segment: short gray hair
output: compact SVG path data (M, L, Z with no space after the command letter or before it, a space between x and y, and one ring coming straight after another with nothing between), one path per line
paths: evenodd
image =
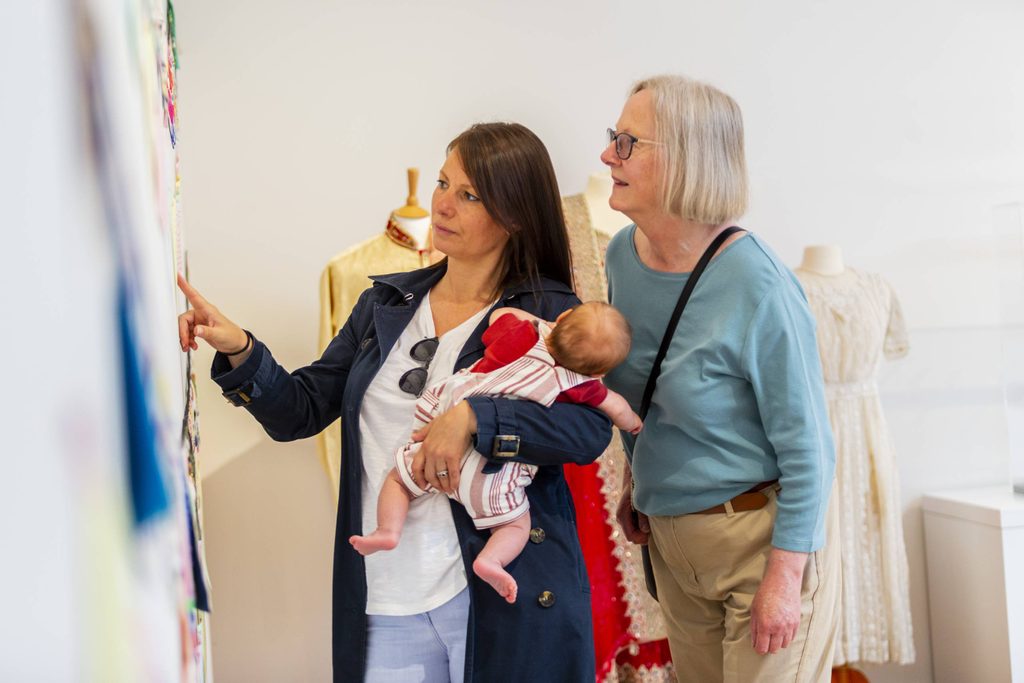
M680 75L661 75L640 80L631 88L630 95L646 90L651 92L655 113L655 137L665 145L660 150L665 163L662 192L662 208L668 214L703 223L717 225L740 217L747 209L748 186L744 147L743 123L740 108L731 97L710 85Z

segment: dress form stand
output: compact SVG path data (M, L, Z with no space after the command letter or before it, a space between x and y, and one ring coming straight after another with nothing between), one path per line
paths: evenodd
M591 586L591 602L598 683L668 683L675 680L660 607L646 591L639 548L625 540L615 518L625 458L621 439L616 435L594 466L565 465L564 471L577 512L577 529ZM587 195L577 194L562 199L573 269L573 286L580 299L607 301L607 282L604 271L604 255L610 236L594 226ZM597 192L596 207L608 209L603 225L613 232L629 223L630 219L607 208L608 192ZM599 178L590 188L601 186Z
M408 194L404 205L390 213L384 231L371 238L337 254L327 263L320 280L320 299L321 309L318 344L321 354L344 324L361 293L372 285L369 276L420 269L436 261L432 247L430 214L419 205L416 194L419 171L410 167L407 171ZM340 439L340 422L335 422L317 436L316 442L321 461L327 473L336 501L340 477L341 444Z
M909 599L909 584L895 452L884 417L877 384L877 374L884 359L900 358L908 352L906 329L899 304L889 284L878 275L860 271L845 265L840 247L832 245L807 246L797 272L817 324L817 334L830 422L835 440L836 464L836 494L831 504L838 506L840 555L842 559L841 613L837 634L832 681L866 683L867 677L847 663L912 663L915 657Z
M632 222L629 218L609 206L609 200L614 182L609 171L602 171L590 174L583 196L590 218L591 226L604 236L609 238Z

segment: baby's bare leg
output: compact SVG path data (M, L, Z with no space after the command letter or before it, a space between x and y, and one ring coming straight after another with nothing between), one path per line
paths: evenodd
M510 603L515 602L517 594L517 582L504 568L521 553L529 538L530 528L530 514L527 512L509 523L493 528L489 539L473 563L473 571L491 586Z
M377 529L369 535L363 536L354 535L348 540L358 552L365 556L378 551L394 549L398 544L410 504L411 496L403 484L397 471L393 468L384 482L378 498L377 515Z

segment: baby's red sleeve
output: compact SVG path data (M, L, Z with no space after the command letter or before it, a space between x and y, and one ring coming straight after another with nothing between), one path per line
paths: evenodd
M539 336L537 330L531 322L520 319L510 313L503 315L486 329L482 337L485 347L484 356L472 368L472 372L491 372L521 357L536 343Z
M588 405L596 408L604 401L608 393L607 387L599 380L590 380L574 387L563 392L556 398L556 402L568 402Z

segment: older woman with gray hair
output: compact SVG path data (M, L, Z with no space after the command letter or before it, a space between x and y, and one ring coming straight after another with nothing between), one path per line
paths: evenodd
M835 459L816 344L814 323L798 281L760 237L733 224L747 209L747 183L741 114L736 102L716 88L676 75L641 80L633 87L601 158L615 180L609 204L635 222L613 238L606 255L611 303L625 313L635 333L628 359L606 377L607 386L623 394L646 419L639 436L623 435L631 467L627 467L617 516L629 540L647 545L674 662L680 681L826 681L830 678L840 580L834 514L828 514Z

